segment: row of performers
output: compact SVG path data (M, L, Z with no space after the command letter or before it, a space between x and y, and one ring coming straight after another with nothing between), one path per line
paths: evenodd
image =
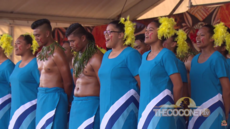
M194 48L192 43L187 38L185 33L181 30L174 30L175 23L173 19L164 17L156 21L150 22L146 28L144 35L137 35L135 41L134 30L135 25L130 21L123 18L119 21L114 21L109 23L104 33L106 41L106 47L112 49L103 54L96 46L93 35L86 31L83 26L77 23L72 24L66 31L66 36L69 42L64 42L62 46L55 42L51 34L52 28L48 19L41 19L34 22L31 26L33 30L33 36L27 34L19 36L14 45L16 55L21 56L21 60L15 65L6 57L11 54L13 47L11 44L12 38L6 34L2 34L0 42L0 120L1 129L46 129L63 129L67 128L74 129L100 129L187 129L218 129L227 128L227 122L230 110L230 94L229 71L230 61L227 57L229 46L229 34L226 27L221 23L214 27L210 25L206 25L200 28L197 34L196 41L196 45L200 50L199 54ZM157 115L154 109L167 109L172 108L163 105L174 105L182 97L191 97L195 102L199 109L209 109L209 116L200 115L196 116L193 115L188 118L181 116L167 116ZM41 51L35 56L34 54L38 46L43 46Z

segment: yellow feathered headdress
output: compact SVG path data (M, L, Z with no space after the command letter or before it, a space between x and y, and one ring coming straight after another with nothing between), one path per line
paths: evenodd
M230 52L230 34L227 30L228 28L223 24L225 23L221 22L220 23L215 25L214 33L213 37L215 46L222 46L222 45L225 41L226 47L225 49L229 52Z
M3 34L0 38L0 46L4 51L4 53L9 57L12 53L13 49L13 45L12 47L11 43L13 40L13 39L10 35L6 34Z
M229 54L230 52L230 33L227 33L225 38L226 48L225 48L228 52Z
M26 34L24 35L29 35L32 39L32 44L31 49L33 52L34 55L37 50L38 50L39 46L36 40L35 41L35 36L32 34Z
M134 47L135 37L134 33L135 31L135 23L133 23L133 22L129 20L129 15L125 21L125 18L121 18L120 21L120 23L124 24L125 28L123 29L125 30L124 35L125 33L124 38L125 42L124 45L131 45L131 47Z
M162 37L163 37L167 39L174 35L176 33L176 29L175 31L174 27L176 24L176 23L173 18L164 17L160 17L159 20L160 24L161 24L159 28L158 29L158 37L161 41Z
M97 45L97 48L104 54L106 51L104 48L100 47Z
M186 41L187 37L187 34L182 30L178 30L177 33L177 38L175 39L177 43L178 48L177 49L177 56L180 58L186 56L187 52L188 54L189 47Z
M223 22L220 23L214 26L215 27L214 32L214 33L213 37L215 46L221 46L225 40L226 35L228 32L227 33L227 28L224 24Z

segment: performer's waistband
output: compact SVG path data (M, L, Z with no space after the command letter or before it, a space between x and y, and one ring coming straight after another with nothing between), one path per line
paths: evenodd
M81 101L94 100L99 100L99 97L97 96L90 96L82 97L78 97L74 96L74 100L72 101Z
M59 87L48 88L46 87L39 87L38 90L39 93L52 93L57 92L55 93L60 92L64 92L64 89Z

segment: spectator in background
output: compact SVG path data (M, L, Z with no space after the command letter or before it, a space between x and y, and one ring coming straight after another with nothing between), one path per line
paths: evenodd
M145 53L145 52L150 50L150 46L149 45L144 43L145 37L145 35L143 34L138 34L140 35L136 35L135 38L135 42L134 49L136 49L141 55Z

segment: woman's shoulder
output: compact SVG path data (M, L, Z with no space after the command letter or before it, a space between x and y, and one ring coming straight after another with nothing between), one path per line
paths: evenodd
M166 48L162 49L163 50L159 53L163 53L161 54L163 58L170 58L168 57L175 58L177 60L178 59L174 53L170 50Z
M15 65L9 58L7 61L7 66L10 67L14 67Z
M131 47L128 47L123 50L125 51L121 53L125 55L128 57L129 56L141 56L139 52L135 49Z

